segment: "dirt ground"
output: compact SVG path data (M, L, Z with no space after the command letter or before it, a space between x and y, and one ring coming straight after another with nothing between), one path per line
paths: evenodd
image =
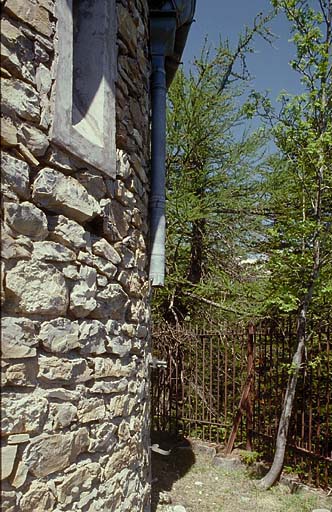
M254 477L250 477L248 468L240 462L239 457L232 455L233 462L227 461L225 466L225 459L214 458L213 449L201 443L177 442L170 440L159 440L159 447L168 451L173 445L171 453L167 456L152 452L152 512L311 512L316 509L324 509L332 512L332 497L328 497L326 493L315 490L302 489L294 493L286 484L278 484L268 491L259 490L256 486Z

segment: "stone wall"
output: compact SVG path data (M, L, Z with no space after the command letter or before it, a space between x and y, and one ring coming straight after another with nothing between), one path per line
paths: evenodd
M2 402L1 447L3 508L6 512L89 511L135 512L149 510L148 455L149 390L148 369L149 347L149 317L146 244L148 187L149 107L148 9L146 0L117 0L118 31L117 42L118 73L116 83L116 175L114 179L65 152L52 143L50 137L54 107L54 90L57 65L55 0L5 0L3 9L2 88L3 98L2 123L2 212Z

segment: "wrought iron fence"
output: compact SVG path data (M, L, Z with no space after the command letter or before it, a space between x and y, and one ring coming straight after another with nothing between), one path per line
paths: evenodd
M275 321L269 320L249 329L245 326L223 326L219 332L201 332L194 328L174 327L167 325L155 327L153 337L153 348L155 356L167 362L167 368L156 368L152 370L152 429L180 433L191 437L198 437L203 440L225 444L232 429L234 418L239 419L236 440L237 445L253 449L261 453L266 460L272 457L282 403L291 367L292 356L296 342L296 327L292 318ZM310 334L307 346L307 356L300 375L290 428L285 467L290 467L297 472L302 479L323 487L331 486L332 460L332 428L330 327L327 322L312 322L309 329ZM239 403L243 404L244 391L248 382L248 373L251 359L253 367L252 385L245 394L245 411L239 411Z

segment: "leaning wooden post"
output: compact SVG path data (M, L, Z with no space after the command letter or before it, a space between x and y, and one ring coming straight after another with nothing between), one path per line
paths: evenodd
M252 451L252 440L253 418L253 397L254 371L254 336L255 330L253 324L249 324L248 328L247 349L247 373L250 378L250 382L251 386L250 388L246 405L246 450Z
M247 378L245 384L243 388L237 412L234 419L233 424L232 430L229 437L225 451L226 455L230 454L233 448L237 433L241 420L242 415L244 410L246 409L248 414L248 400L254 375L253 368L253 334L251 334L251 328L253 331L253 326L249 326L248 344L249 347L249 334L250 336L250 358L248 351Z

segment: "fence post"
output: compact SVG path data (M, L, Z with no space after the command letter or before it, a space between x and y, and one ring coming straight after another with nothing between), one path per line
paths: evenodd
M254 337L255 329L253 324L249 324L248 328L247 347L247 372L249 379L250 377L251 384L246 404L246 450L252 451L252 439L253 417L253 398L254 376L255 372L254 365Z

